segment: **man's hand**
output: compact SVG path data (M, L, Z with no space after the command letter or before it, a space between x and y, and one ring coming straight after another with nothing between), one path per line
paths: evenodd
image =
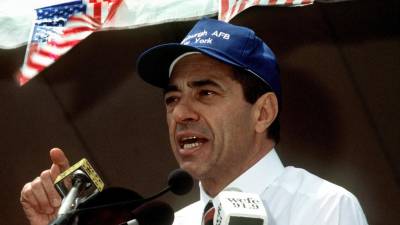
M67 158L61 149L54 148L50 150L50 158L53 163L50 169L44 170L39 176L29 183L25 184L21 192L20 201L24 211L31 225L47 225L56 217L58 209L61 204L61 198L60 196L54 187L54 182L59 174L69 168L69 163Z

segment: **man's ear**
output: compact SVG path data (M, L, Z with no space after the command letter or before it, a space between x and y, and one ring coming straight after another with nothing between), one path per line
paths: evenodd
M256 132L261 133L265 131L273 122L276 118L278 114L279 109L278 105L278 101L276 95L272 92L268 92L266 93L260 97L258 99L254 105L255 107L255 128Z

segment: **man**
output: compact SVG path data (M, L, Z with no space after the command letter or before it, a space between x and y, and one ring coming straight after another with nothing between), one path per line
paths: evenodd
M298 168L283 166L274 148L279 140L279 106L281 102L281 96L278 68L275 57L270 48L249 29L210 19L203 19L198 22L180 44L169 44L157 46L147 51L140 56L137 67L141 77L147 82L163 89L171 147L180 166L200 181L200 201L194 203L177 212L175 218L175 225L201 224L204 207L223 190L231 188L260 195L268 215L270 225L323 225L349 225L368 224L357 200L352 194L340 187ZM47 224L54 215L60 204L60 199L53 187L52 182L59 173L68 167L68 160L60 149L52 149L50 153L53 164L51 168L43 172L40 177L25 185L21 194L21 202L25 212L32 225Z

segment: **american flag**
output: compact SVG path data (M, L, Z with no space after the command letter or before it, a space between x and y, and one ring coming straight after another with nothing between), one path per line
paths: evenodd
M53 63L73 47L88 36L95 31L100 29L102 24L106 21L112 18L117 8L122 0L93 0L83 1L79 0L37 9L36 11L37 17L33 27L30 41L28 45L23 66L17 75L17 79L20 85L24 84L35 76L44 69Z
M219 12L218 16L219 20L221 20L227 22L229 21L235 16L244 10L252 6L303 6L311 4L313 4L314 0L220 0L219 4Z

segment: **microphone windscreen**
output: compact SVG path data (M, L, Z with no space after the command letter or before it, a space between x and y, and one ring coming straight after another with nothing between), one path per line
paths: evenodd
M171 191L175 194L179 195L183 195L189 192L190 192L193 187L194 182L193 179L189 173L182 169L176 169L169 174L168 180L168 184L170 188Z
M139 206L143 203L143 197L137 193L131 190L119 187L112 187L104 189L104 190L85 202L79 205L78 209L83 211L78 213L79 225L103 225L118 224L128 220L133 217L131 211ZM127 202L132 201L128 204L124 204L115 206L105 207L94 210L84 210L93 207L102 206L110 204L111 205L120 202Z
M118 202L120 202L137 200L139 201L137 203L133 203L128 206L132 209L131 210L135 208L142 203L138 200L143 200L143 197L137 193L131 190L125 188L119 187L109 187L100 192L96 195L87 201L81 204L79 208L84 208L93 207L101 205L112 204ZM125 204L123 207L127 207Z
M161 201L153 201L145 203L137 208L133 211L132 210L133 217L137 220L140 225L170 225L173 223L174 219L174 212L171 206L168 204Z

